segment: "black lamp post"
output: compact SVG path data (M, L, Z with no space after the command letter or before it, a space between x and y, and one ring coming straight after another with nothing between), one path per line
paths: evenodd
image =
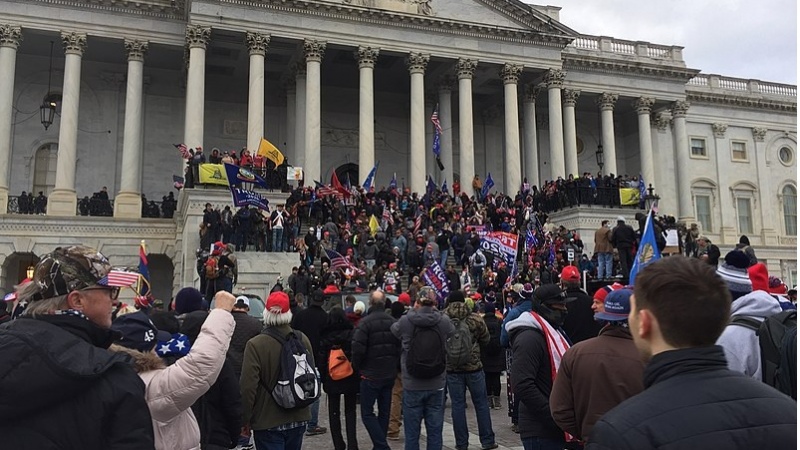
M654 189L652 185L653 184L649 184L647 190L647 194L645 197L645 208L649 211L655 202L657 202L661 197L654 193Z
M56 103L51 95L52 63L53 65L53 50L54 42L51 40L50 59L50 63L48 79L48 87L47 92L40 107L40 120L46 131L53 122L56 111Z
M597 151L595 152L596 160L597 164L601 171L603 170L604 164L604 155L603 146L602 144L598 144Z

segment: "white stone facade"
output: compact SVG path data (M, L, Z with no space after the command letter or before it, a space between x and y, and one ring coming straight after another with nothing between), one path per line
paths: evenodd
M426 172L451 183L455 173L466 179L491 172L498 187L513 188L523 176L535 183L570 173L599 172L594 151L603 143L606 172L643 175L661 197L661 211L688 221L704 220L710 226L702 231L724 250L733 247L740 234L747 234L772 272L796 282L796 230L791 230L784 214L785 194L797 193L797 87L707 74L685 66L680 47L583 35L558 22L558 8L526 5L516 0L340 0L293 2L278 0L142 0L134 3L105 0L0 0L4 14L0 18L0 205L11 195L43 187L52 195L45 224L64 224L65 229L45 228L25 236L27 244L8 232L0 234L0 261L17 252L42 253L49 244L89 239L75 227L90 219L73 218L76 199L108 186L118 218L95 222L116 230L97 245L122 245L117 255L126 262L135 256L139 239L164 240L157 248L175 263L174 286L190 282L197 229L184 207L175 222L154 221L156 229L174 229L175 236L149 236L150 221L137 220L140 192L155 200L172 189L172 175L183 171L174 143L237 151L264 135L284 152L291 163L304 166L308 179L329 180L332 170L345 164L380 162L376 186L386 185L393 174L419 192ZM50 93L62 95L54 123L45 131L39 121L38 108L47 93L50 41L55 43ZM435 105L444 101L439 110L445 128L442 143L445 172L439 172L431 156L432 128L429 118ZM0 226L33 227L43 219L0 215ZM58 159L45 169L36 153L47 144L58 144ZM596 218L587 218L574 227L590 230ZM5 261L3 288L13 278ZM360 178L372 167L359 167Z

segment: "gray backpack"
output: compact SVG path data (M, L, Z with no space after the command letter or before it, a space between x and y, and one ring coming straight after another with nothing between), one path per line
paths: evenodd
M472 351L473 347L473 337L468 325L466 318L462 319L450 318L455 328L454 332L447 338L446 347L447 359L448 367L457 370L463 368L471 362Z

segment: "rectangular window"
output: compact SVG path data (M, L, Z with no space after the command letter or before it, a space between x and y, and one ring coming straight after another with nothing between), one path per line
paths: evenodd
M751 199L740 197L736 199L736 206L738 219L739 233L746 234L753 233L752 215L751 206Z
M783 197L784 220L785 224L785 234L788 236L793 236L797 235L797 202L796 191L790 188L784 188L782 197Z
M706 233L710 233L712 229L711 214L711 206L710 197L706 195L699 195L695 197L697 218L702 228L702 231Z
M732 141L731 144L731 149L732 159L735 161L747 161L747 156L746 143L739 141Z
M707 156L706 147L706 143L705 139L697 138L691 138L691 157L697 157L706 158Z

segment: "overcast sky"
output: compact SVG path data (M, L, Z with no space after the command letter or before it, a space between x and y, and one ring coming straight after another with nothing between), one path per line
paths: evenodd
M638 40L667 45L684 46L683 57L688 67L715 74L792 84L797 84L797 0L668 0L664 1L640 0L523 0L527 3L544 4L562 7L560 18L562 23L582 34L603 35L629 40Z

